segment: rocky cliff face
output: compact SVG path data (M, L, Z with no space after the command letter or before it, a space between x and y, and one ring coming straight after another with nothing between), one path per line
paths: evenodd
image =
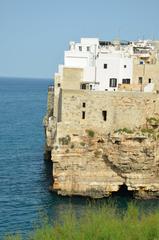
M89 196L95 198L110 196L113 192L117 192L124 185L135 197L146 198L155 198L159 197L159 125L158 102L156 102L158 95L142 97L139 94L132 98L132 92L127 106L124 99L128 97L128 93L122 95L122 100L118 97L115 102L116 95L110 96L111 100L106 98L107 102L111 104L115 103L114 110L109 108L109 123L113 122L113 120L120 116L120 123L125 127L131 127L131 119L134 113L133 124L136 119L141 117L143 121L137 121L141 126L133 125L133 129L114 129L115 123L113 127L101 124L101 120L92 122L98 124L97 128L94 124L90 124L92 117L87 119L86 124L80 121L76 115L82 103L86 101L88 106L92 100L95 105L94 96L99 105L102 100L100 96L90 95L90 91L85 96L83 92L75 98L75 91L71 95L62 97L60 89L50 86L48 93L48 110L44 120L46 142L45 149L45 157L52 160L53 164L53 182L52 189L63 195L78 195ZM87 115L90 115L90 107L87 109L82 108L82 111L87 111ZM78 99L83 95L89 99ZM140 106L140 115L137 114ZM105 97L103 101L105 105ZM125 113L127 108L129 111ZM87 128L91 125L91 129ZM128 113L131 113L131 117Z
M73 136L68 135L58 139L54 144L52 136L55 136L55 125L52 119L49 119L46 123L47 144L50 146L53 165L53 176L54 180L52 188L62 195L78 195L89 196L95 198L99 198L109 196L114 192L117 192L123 184L127 189L133 193L134 197L145 198L155 198L159 197L159 152L158 129L158 121L155 125L151 124L142 129L137 129L133 132L126 129L121 129L110 134L99 134L95 131L86 129L85 134Z

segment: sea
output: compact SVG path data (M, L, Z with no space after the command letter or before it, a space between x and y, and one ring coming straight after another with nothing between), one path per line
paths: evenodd
M0 80L0 240L7 234L19 233L26 237L40 222L40 217L44 214L48 215L50 220L56 220L59 214L67 210L70 206L78 213L84 211L92 200L84 197L63 197L58 195L54 192L49 192L49 187L52 182L52 166L51 161L44 161L44 145L45 141L44 137L43 118L46 112L47 104L47 94L48 86L54 83L52 79L37 79L15 78L5 78L1 77ZM125 209L132 198L126 195L117 195L111 198L107 198L93 202L94 205L103 204L109 201L114 201L118 208ZM154 200L144 201L136 200L136 204L145 209L145 211L151 211L159 207L159 200Z

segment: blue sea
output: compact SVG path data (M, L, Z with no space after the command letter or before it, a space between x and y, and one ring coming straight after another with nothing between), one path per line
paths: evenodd
M88 199L84 198L76 197L71 198L58 196L56 193L49 192L49 187L52 181L52 166L51 162L47 162L43 160L44 148L44 132L42 124L42 121L46 111L47 101L47 93L48 85L52 84L52 80L43 79L26 79L4 78L0 78L0 240L5 234L18 232L25 236L31 231L38 222L40 213L43 212L47 213L52 219L56 219L59 212L63 212L65 210L71 205L75 210L79 212L85 209L88 203ZM155 200L149 201L137 201L137 204L149 210L159 207L159 201ZM115 200L119 208L124 208L130 200L126 197L114 197L113 201ZM106 198L97 202L104 202L108 201Z

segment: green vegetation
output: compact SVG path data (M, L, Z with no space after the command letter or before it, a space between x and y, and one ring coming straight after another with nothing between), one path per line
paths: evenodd
M14 236L8 236L3 239L7 240L22 240L22 239L21 235L18 234Z
M83 142L80 142L81 147L82 146L84 146L87 145Z
M144 128L140 130L142 131L140 132L144 133L148 133L152 134L154 132L153 129L145 128Z
M152 118L148 118L146 119L149 124L153 126L154 125L159 126L159 119L158 119L154 117L150 117Z
M152 134L153 135L154 134L154 130L150 128L144 128L140 130L142 131L141 132L144 134L145 133L151 135Z
M141 132L143 135L147 135L148 137L152 137L154 140L159 138L157 137L159 136L158 133L159 132L154 130L156 129L150 128L143 128L142 130L141 128Z
M159 119L154 117L149 117L151 118L146 118L146 122L145 126L141 129L132 130L127 128L118 129L113 132L116 133L124 133L131 134L135 133L141 135L141 134L146 136L147 137L153 138L155 140L159 139Z
M128 209L124 212L119 212L115 206L109 204L104 206L98 207L89 207L84 213L77 217L75 213L71 210L66 213L63 213L61 217L57 221L50 225L46 220L43 225L35 230L28 238L30 240L155 240L159 239L159 211L156 210L155 212L147 214L140 210L133 204L129 204ZM9 236L4 239L7 240L21 240L20 236Z
M86 130L86 134L87 133L89 137L93 138L95 134L93 130Z
M133 134L133 131L132 130L127 128L122 128L124 129L119 129L115 130L115 133L122 133Z
M68 145L70 143L71 139L72 138L68 135L65 137L59 138L59 144L66 145Z

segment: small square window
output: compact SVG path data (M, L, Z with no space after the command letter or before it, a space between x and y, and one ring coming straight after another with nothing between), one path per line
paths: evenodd
M128 67L126 66L128 65L124 65L124 68Z
M107 69L107 64L104 64L104 69Z
M82 51L82 46L79 46L79 51Z
M62 86L60 85L62 84L58 83L58 87Z
M87 51L90 51L90 47L88 45L87 47Z
M82 105L85 109L86 106L86 103L84 101Z
M152 81L150 77L148 80L148 83L151 83Z

